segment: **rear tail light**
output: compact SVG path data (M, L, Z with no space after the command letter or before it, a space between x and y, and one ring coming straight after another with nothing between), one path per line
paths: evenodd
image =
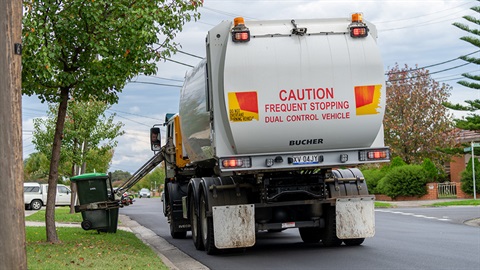
M250 39L250 33L249 29L245 26L244 20L242 17L238 17L234 19L234 27L233 27L231 32L232 34L232 38L233 42L248 42Z
M359 38L368 36L368 32L369 30L367 26L363 21L363 14L361 13L353 13L351 17L351 24L349 25L350 35L351 37L355 38Z
M231 158L221 159L220 161L222 169L223 168L229 169L238 168L250 168L251 166L251 159L247 157L243 157L245 158Z
M362 161L389 160L390 158L390 154L388 149L383 149L379 150L375 150L361 151L359 153L359 160Z
M360 37L364 37L368 36L368 29L365 25L365 27L354 27L350 28L350 33L351 37L357 38Z

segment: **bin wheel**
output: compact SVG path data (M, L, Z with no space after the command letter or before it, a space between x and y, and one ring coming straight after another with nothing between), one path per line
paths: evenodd
M82 229L86 230L90 230L91 229L93 225L91 221L87 220L85 220L81 222L81 225Z

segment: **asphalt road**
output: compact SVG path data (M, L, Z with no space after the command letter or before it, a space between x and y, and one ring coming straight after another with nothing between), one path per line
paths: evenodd
M332 269L476 269L480 269L480 227L464 225L464 221L475 218L480 218L480 207L416 208L410 208L380 209L376 211L376 236L366 240L362 246L354 247L343 246L334 248L325 248L321 244L309 245L303 243L296 229L287 230L279 233L258 233L256 245L241 252L229 252L220 255L210 256L203 252L195 250L189 233L187 239L179 240L170 238L168 224L162 212L162 205L159 199L137 199L134 204L120 210L121 214L127 215L132 219L151 230L190 256L212 269Z

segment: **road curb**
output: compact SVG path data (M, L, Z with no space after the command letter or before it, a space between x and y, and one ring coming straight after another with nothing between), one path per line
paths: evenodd
M142 226L134 220L129 217L125 215L119 215L119 220L135 234L138 238L151 247L169 269L176 270L190 269L193 270L209 270L209 268L197 261L169 243L164 239L151 230L147 228Z

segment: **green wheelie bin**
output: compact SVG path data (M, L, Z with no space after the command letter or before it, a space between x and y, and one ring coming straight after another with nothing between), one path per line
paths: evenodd
M118 212L119 202L114 200L113 191L111 183L111 180L107 174L101 173L87 173L70 178L71 181L76 183L77 187L77 192L80 205L75 207L75 212L81 212L83 220L80 226L85 230L95 229L100 232L109 232L114 233L117 231L118 219Z

